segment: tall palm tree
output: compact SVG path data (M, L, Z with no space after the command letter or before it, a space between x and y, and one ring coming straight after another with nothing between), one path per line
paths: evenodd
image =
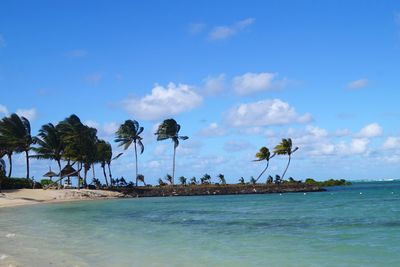
M78 184L78 190L80 187L80 183L81 179L80 172L86 162L86 169L88 163L92 156L91 153L94 153L95 149L93 145L93 141L96 131L95 129L89 127L82 124L78 116L73 114L59 123L57 127L61 133L62 141L65 145L64 150L64 156L66 160L71 161L71 160L77 162Z
M256 153L256 157L257 159L253 161L267 161L267 164L265 168L260 174L255 181L257 182L260 178L265 172L268 168L269 167L269 163L270 159L274 157L277 154L273 154L271 157L271 154L268 148L267 147L263 147L258 151L260 152Z
M29 179L29 152L34 141L31 135L31 128L29 120L22 116L21 117L14 113L8 117L4 117L0 122L0 143L5 144L9 147L13 148L15 152L20 153L24 152L26 157L26 166L27 170L26 174L26 178Z
M299 149L298 147L292 148L292 140L289 138L285 139L285 137L276 147L275 145L274 153L278 155L288 155L288 162L286 167L282 175L281 179L283 180L286 173L290 164L291 160L291 155Z
M142 142L142 137L139 135L143 132L144 128L139 126L139 123L135 120L126 120L119 128L116 133L117 138L116 136L115 142L119 143L119 146L124 146L124 150L128 149L131 144L134 143L135 155L136 170L135 174L136 187L138 184L138 179L137 181L138 171L138 164L137 149L137 145L139 145L140 149L140 154L142 154L144 150L144 146Z
M39 132L38 136L35 137L35 141L38 146L31 149L37 154L30 156L38 159L42 159L55 160L59 168L59 172L61 175L61 162L63 154L64 148L64 143L62 142L62 138L60 130L51 123L49 123L42 126ZM61 185L61 178L60 183Z
M101 169L102 167L104 177L106 184L107 188L109 185L106 173L105 167L109 159L111 162L112 152L111 144L103 140L98 140L98 142L96 144L96 152L97 150L96 157L96 161L101 164Z
M166 139L170 139L172 140L174 144L173 163L172 182L172 186L174 183L175 171L175 167L176 149L179 145L179 140L186 140L190 137L186 136L180 136L179 133L181 126L173 119L167 119L163 121L163 123L159 125L158 129L155 135L157 135L157 141L166 140Z

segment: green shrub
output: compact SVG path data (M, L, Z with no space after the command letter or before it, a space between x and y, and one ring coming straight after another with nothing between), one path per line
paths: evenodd
M24 178L3 178L2 181L2 189L18 189L29 188L33 188L33 185L32 180ZM36 182L35 183L35 188L42 188L41 184Z
M40 182L41 186L43 187L48 185L53 184L53 183L54 182L49 179L42 179Z

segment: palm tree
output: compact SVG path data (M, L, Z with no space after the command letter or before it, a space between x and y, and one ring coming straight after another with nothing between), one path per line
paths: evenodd
M12 155L15 149L15 148L12 147L11 144L3 143L0 142L0 156L1 154L3 158L6 154L8 159L9 165L8 179L9 177L10 179L12 172Z
M167 174L165 180L166 178L166 182L167 180L172 186L173 184L173 177L171 175Z
M293 150L292 147L292 140L289 138L285 139L282 139L281 143L276 146L274 150L274 153L278 155L288 155L288 162L286 167L282 175L282 177L281 179L283 180L287 170L290 164L291 159L291 155L299 149L300 148L296 147Z
M0 193L1 191L1 186L3 178L6 176L6 166L5 162L2 158L2 156L0 153Z
M250 184L255 185L257 181L256 180L252 175L249 181Z
M29 120L22 116L21 117L14 113L8 117L4 117L0 122L0 144L6 144L6 147L13 148L15 152L20 153L25 152L26 160L26 166L27 170L26 174L26 178L29 179L29 152L34 141L31 135L31 129Z
M143 183L144 185L145 186L146 186L145 179L144 175L140 174L139 173L137 177L138 181L139 181Z
M64 143L62 142L62 138L61 133L57 127L50 123L49 123L42 126L39 132L38 136L35 137L35 141L38 147L33 147L32 150L37 153L31 157L39 159L43 159L54 160L56 161L59 168L59 172L61 175L61 160L63 155L64 147ZM60 178L60 185L61 183L61 176Z
M222 185L225 185L226 183L226 182L225 178L223 174L219 174L218 177L219 180Z
M196 177L192 177L190 180L190 184L192 185L196 185L197 184L197 180Z
M157 141L165 140L167 139L171 139L174 143L173 164L172 181L172 185L174 184L175 170L175 163L176 149L179 145L179 140L186 140L190 137L186 136L180 136L179 133L181 126L173 119L168 119L163 121L163 123L159 125L158 129L155 135L157 135Z
M266 182L268 184L272 184L273 182L273 177L270 175L269 175Z
M187 181L187 178L183 177L185 176L181 176L180 175L179 180L181 184L182 185L186 185Z
M268 148L266 147L262 147L256 155L257 159L253 161L267 161L267 164L265 168L260 174L255 181L257 182L260 178L265 172L268 168L269 167L269 163L270 159L274 157L277 154L273 154L271 157L271 154Z
M144 150L144 146L142 142L142 137L139 135L143 132L144 128L139 126L139 123L135 120L126 120L119 128L116 133L117 137L116 136L115 142L121 143L118 145L120 146L124 146L124 150L128 149L131 144L134 143L135 152L136 172L135 180L136 182L136 187L138 183L137 177L138 173L138 164L137 149L137 145L139 145L141 150L140 149L140 154L142 154Z
M239 184L243 184L241 185L245 184L244 178L242 177L240 178L239 178L238 182L239 180Z
M206 173L201 179L201 184L211 184L211 177L210 175Z
M111 144L103 140L98 140L98 142L96 144L96 151L97 149L96 158L97 158L96 161L99 162L103 171L104 179L105 177L106 186L108 187L109 185L106 173L105 167L108 162L112 163L111 162L112 152Z

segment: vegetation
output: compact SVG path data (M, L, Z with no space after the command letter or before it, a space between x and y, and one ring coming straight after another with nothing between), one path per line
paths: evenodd
M282 139L281 143L276 146L275 145L274 153L278 155L288 155L288 162L286 167L282 175L282 180L283 180L286 173L290 164L291 160L291 155L299 149L298 147L292 148L292 140L289 138L285 139Z
M322 181L320 182L315 180L311 178L307 178L304 183L307 184L312 185L316 185L321 187L338 186L351 185L351 182L349 182L344 179L334 180L336 179L330 179L326 181Z
M173 161L173 165L172 176L171 185L175 184L174 183L175 171L175 167L176 149L179 145L179 140L186 140L190 137L186 136L180 136L179 133L181 126L173 119L168 119L163 121L164 122L159 125L157 132L154 134L157 135L157 141L161 141L163 140L170 139L172 140L174 144Z
M271 158L273 158L276 154L274 153L271 157L271 154L268 148L266 147L262 147L256 155L256 157L257 159L253 161L266 161L267 163L267 164L265 168L260 174L255 181L255 184L265 172L268 168L269 166L269 162Z
M116 136L115 142L121 143L118 145L120 146L124 146L125 150L129 148L129 147L132 143L134 144L135 154L136 171L135 173L136 187L138 184L138 166L137 149L137 145L139 145L140 149L140 153L141 155L144 151L144 146L142 142L142 137L139 135L143 132L144 128L139 126L139 123L135 120L126 120L119 128L116 133L117 138Z

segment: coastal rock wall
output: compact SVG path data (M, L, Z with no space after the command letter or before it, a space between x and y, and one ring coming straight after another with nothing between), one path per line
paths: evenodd
M274 184L270 185L197 185L193 186L189 185L185 186L173 186L151 187L143 187L124 189L121 192L127 195L135 197L149 197L172 196L186 196L209 195L224 195L247 194L258 194L281 193L308 192L315 192L324 191L326 190L316 185L298 184L287 184L277 185Z

